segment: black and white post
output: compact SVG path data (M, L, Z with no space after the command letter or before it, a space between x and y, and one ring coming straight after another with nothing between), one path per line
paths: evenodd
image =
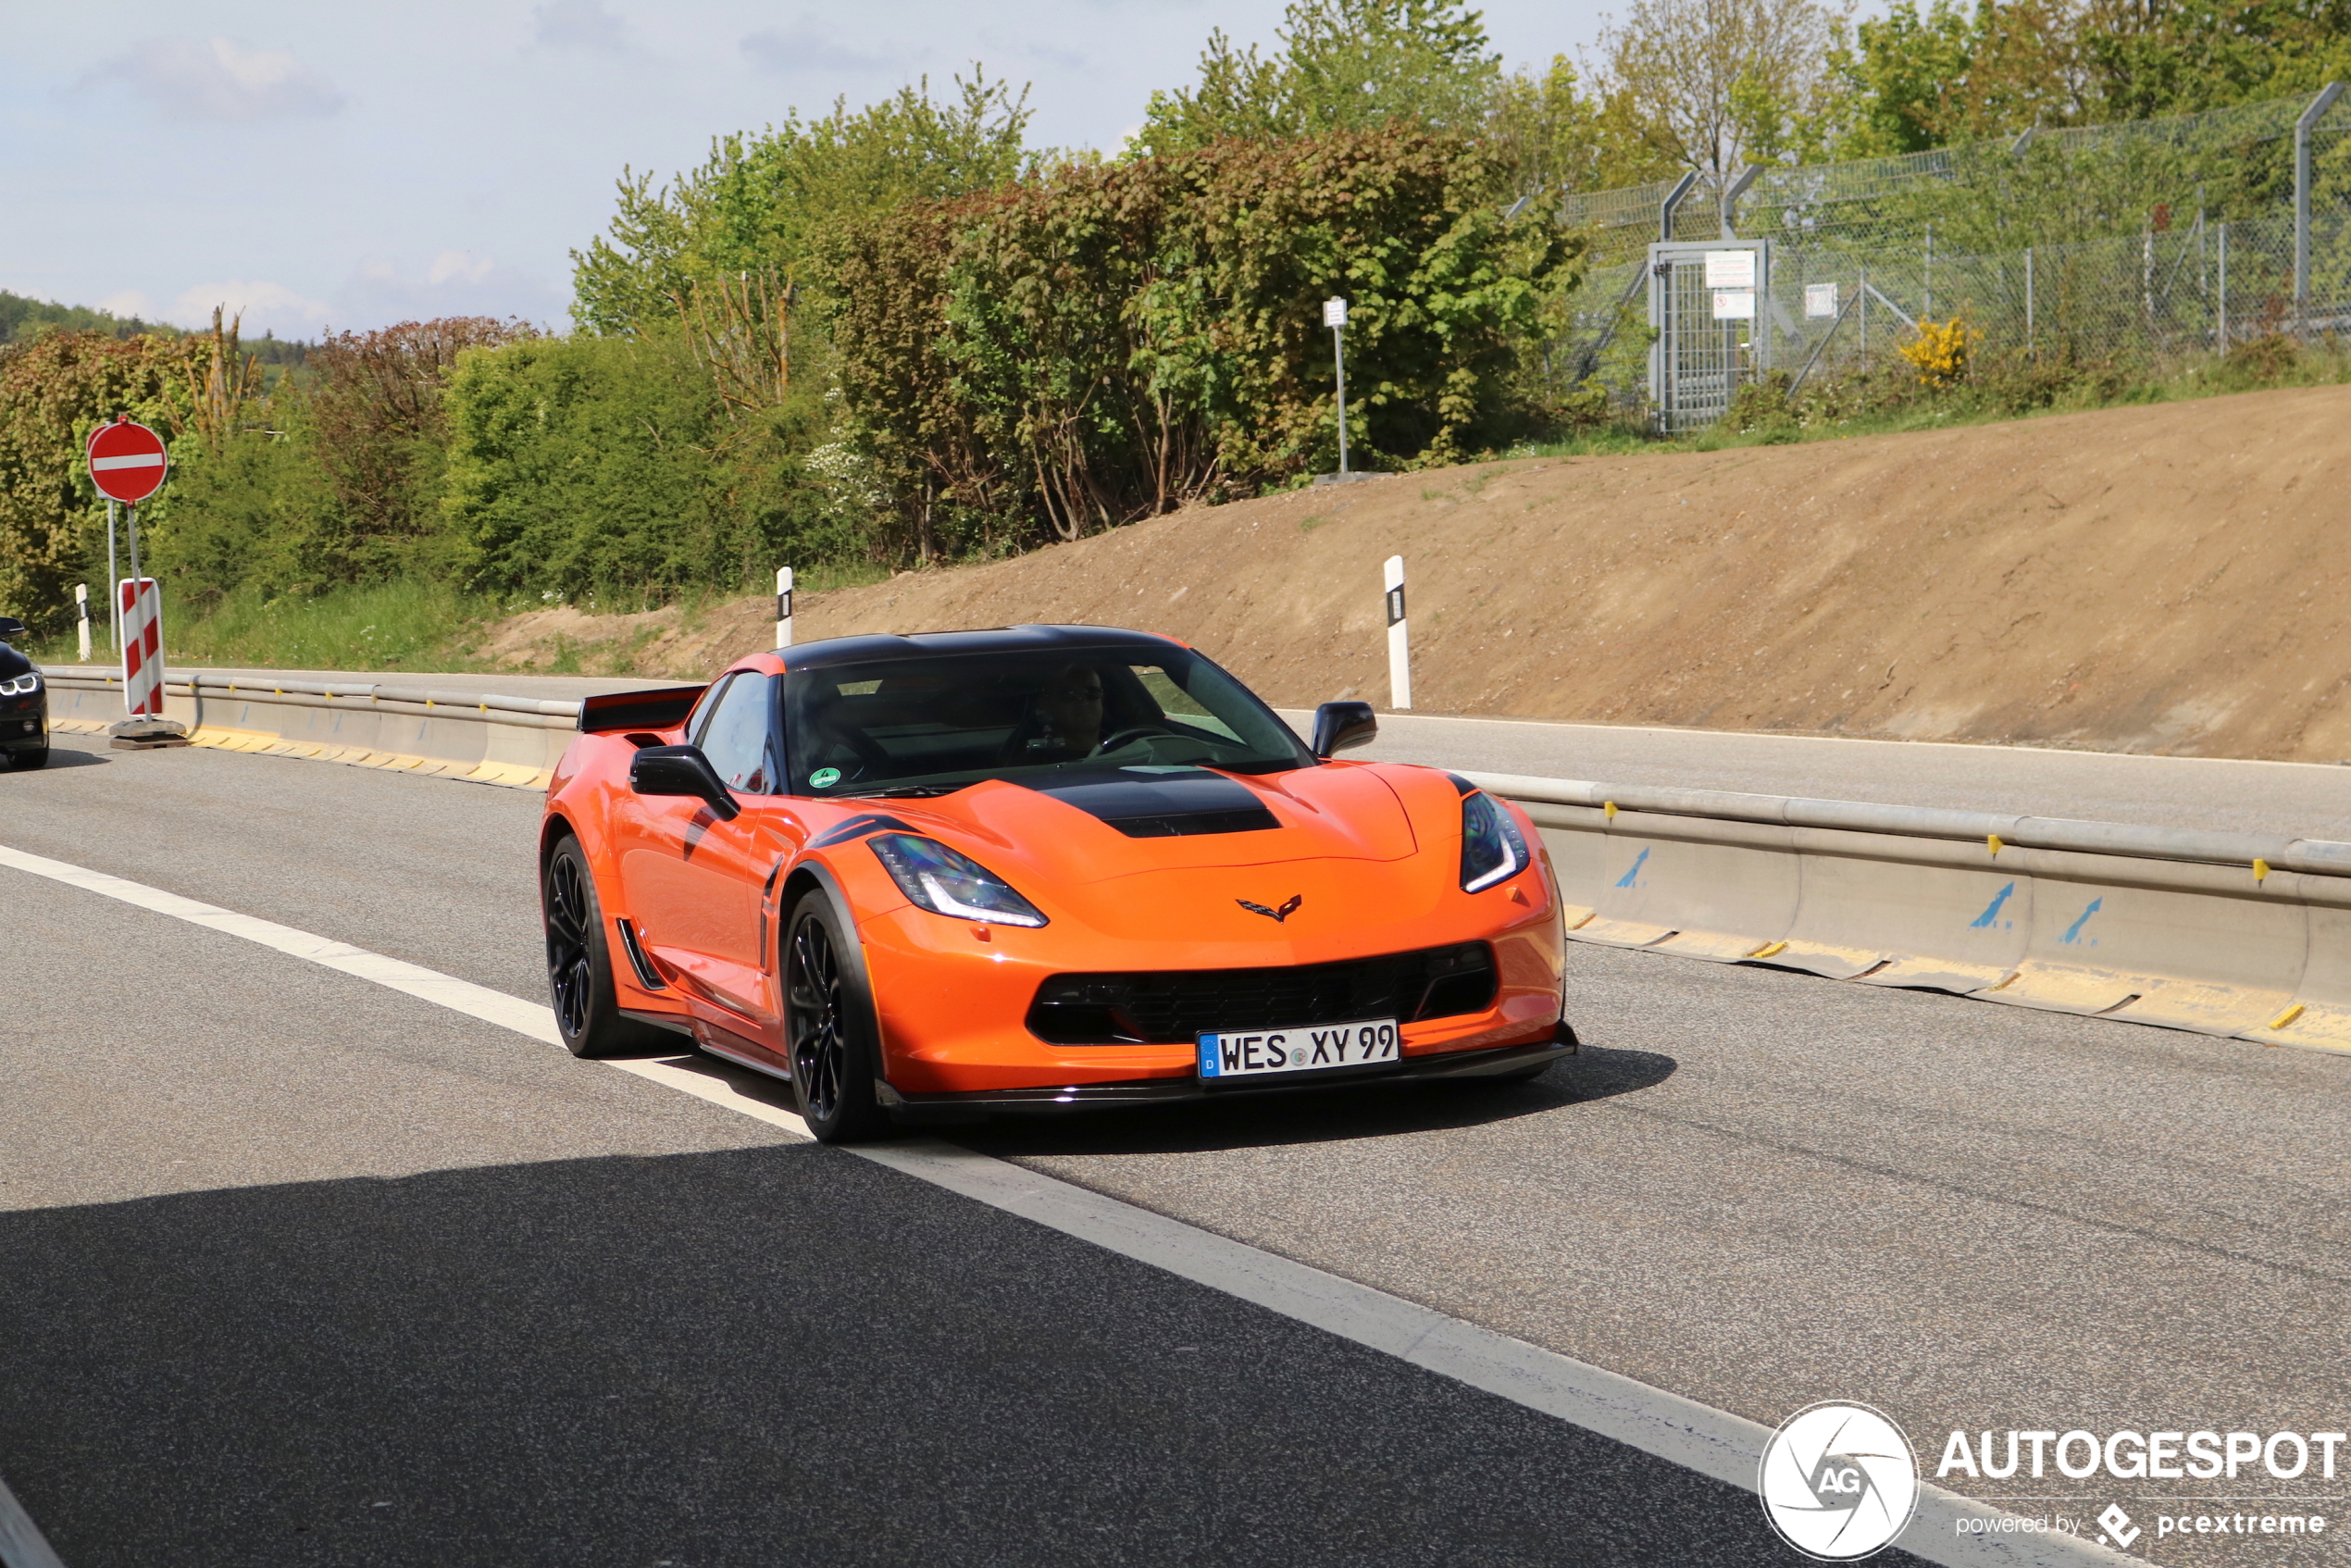
M779 650L790 647L792 643L793 590L794 574L792 568L785 567L777 569L776 579L777 592L776 648Z
M76 594L78 653L80 663L90 664L92 657L92 640L87 583L77 584Z
M1337 471L1342 478L1349 473L1345 392L1343 336L1348 317L1348 303L1342 296L1326 299L1324 307L1324 323L1333 330L1337 383L1337 417L1338 459Z
M1412 703L1404 579L1404 559L1400 554L1387 558L1384 566L1385 605L1387 629L1391 709L1398 711L1411 710Z

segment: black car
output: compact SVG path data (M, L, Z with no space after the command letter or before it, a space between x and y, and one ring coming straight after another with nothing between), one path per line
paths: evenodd
M46 683L31 659L8 644L25 639L28 628L19 620L0 616L0 753L15 768L39 768L50 758Z

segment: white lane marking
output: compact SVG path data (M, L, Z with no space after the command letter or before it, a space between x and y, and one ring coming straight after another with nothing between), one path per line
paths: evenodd
M850 1148L851 1153L1594 1432L1715 1480L1752 1492L1770 1429L1740 1417L1038 1172L934 1139ZM123 879L0 845L2 865L270 947L560 1047L551 1008L352 946ZM1895 1545L1943 1568L2040 1568L2139 1561L2063 1535L1959 1534L1962 1520L2001 1520L2003 1510L1922 1483L1917 1518ZM604 1064L806 1138L802 1118L739 1092L728 1081L677 1062L616 1060ZM53 1558L0 1559L6 1568L53 1568Z
M64 1568L61 1562L4 1482L0 1480L0 1568Z

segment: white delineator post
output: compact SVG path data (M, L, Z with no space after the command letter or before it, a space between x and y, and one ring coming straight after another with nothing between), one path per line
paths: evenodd
M1349 473L1345 401L1343 335L1348 317L1348 302L1342 297L1332 297L1324 303L1324 323L1333 330L1337 380L1337 412L1338 463L1337 472L1342 477Z
M790 647L793 640L792 626L792 598L794 576L792 568L785 567L777 571L777 599L776 646L778 650Z
M79 661L85 664L92 661L92 640L87 583L76 585L78 650Z
M1399 711L1412 709L1412 702L1404 581L1404 559L1400 554L1387 558L1384 566L1385 604L1387 629L1391 709Z

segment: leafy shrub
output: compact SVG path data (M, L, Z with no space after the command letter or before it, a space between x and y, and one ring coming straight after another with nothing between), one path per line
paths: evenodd
M1944 324L1926 319L1918 321L1913 340L1897 345L1897 353L1916 368L1922 384L1935 388L1950 388L1966 380L1972 346L1981 341L1982 334L1968 326L1964 318L1956 315Z

